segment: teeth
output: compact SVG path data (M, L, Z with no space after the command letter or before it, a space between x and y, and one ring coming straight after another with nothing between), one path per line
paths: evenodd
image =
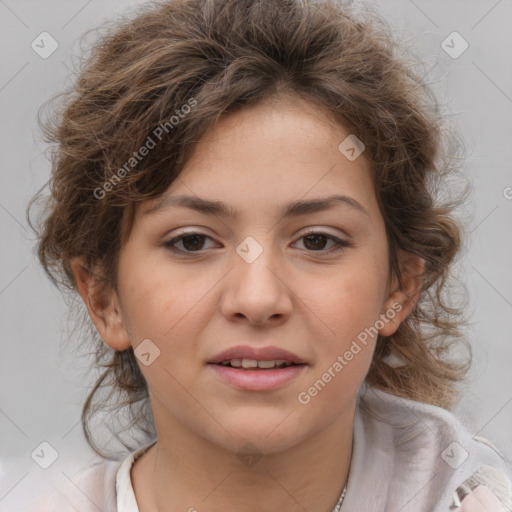
M274 368L276 365L276 361L272 360L273 361L258 361L258 363L257 363L259 368Z
M236 368L243 368L247 369L254 368L270 369L276 367L285 366L289 366L293 363L290 363L285 360L281 360L261 361L249 359L231 359L229 360L222 361L221 365L226 366L230 365Z

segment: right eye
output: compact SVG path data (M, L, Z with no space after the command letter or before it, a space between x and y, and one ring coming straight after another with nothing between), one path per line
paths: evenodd
M169 241L164 243L164 246L173 252L182 254L199 252L203 248L205 239L212 239L209 236L201 233L192 232L177 236ZM177 247L176 244L181 244L182 248Z

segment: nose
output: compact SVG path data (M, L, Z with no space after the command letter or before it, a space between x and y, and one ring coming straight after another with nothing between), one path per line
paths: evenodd
M235 253L233 259L233 269L226 277L220 307L224 315L231 320L244 321L256 325L264 325L268 323L275 325L284 321L290 316L292 309L292 291L288 285L289 280L284 266L278 264L278 258L269 246L265 247L259 242L264 250L253 260L244 258Z

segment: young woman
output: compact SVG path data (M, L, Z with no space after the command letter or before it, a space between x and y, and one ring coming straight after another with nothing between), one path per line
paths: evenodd
M39 498L37 510L98 510L123 512L190 511L430 512L512 510L511 469L490 442L472 436L450 411L471 359L453 361L453 347L466 347L460 328L462 312L447 300L451 266L461 245L461 228L452 214L457 202L443 203L436 193L458 170L448 155L451 134L444 132L434 98L378 16L331 0L174 0L145 4L135 15L117 24L98 41L53 123L46 125L47 141L55 143L49 205L40 229L39 258L51 278L80 294L97 332L97 363L103 372L84 406L83 421L88 442L99 452L90 418L109 404L128 408L132 426L149 432L149 438L121 461L107 460L76 475L66 488ZM105 403L101 390L111 390Z

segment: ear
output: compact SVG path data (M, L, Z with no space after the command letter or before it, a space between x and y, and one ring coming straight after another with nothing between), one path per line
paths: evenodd
M116 292L110 287L106 286L106 279L103 275L100 264L96 266L96 270L90 270L84 258L74 258L71 263L72 268L78 290L88 310L89 314L101 337L111 348L121 351L130 347L131 343L125 325L119 301Z
M422 284L424 272L424 259L416 255L402 250L399 257L402 276L402 287L396 276L393 276L388 297L385 301L383 315L388 319L384 322L384 326L379 330L379 334L385 337L390 336L395 333L399 326L409 315L412 312L418 301L422 290Z

